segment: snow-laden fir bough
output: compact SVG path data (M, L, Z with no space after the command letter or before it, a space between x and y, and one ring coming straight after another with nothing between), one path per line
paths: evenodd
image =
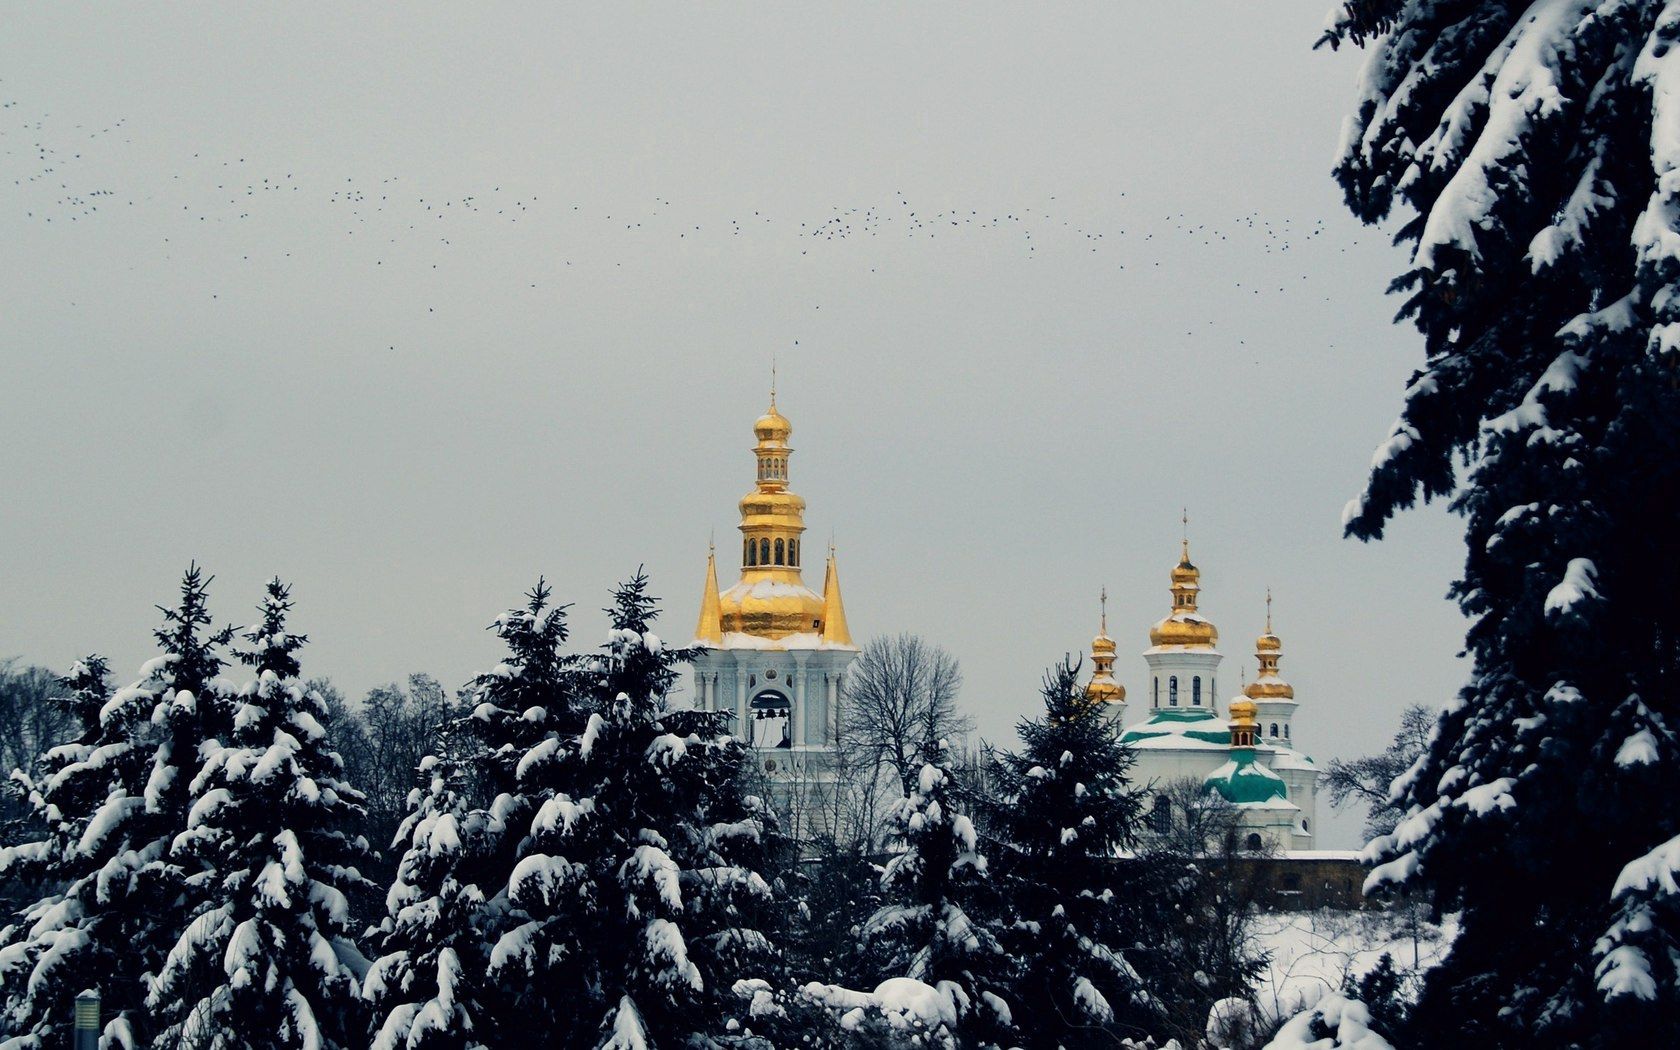
M1415 1015L1416 1038L1430 1046L1479 1038L1498 1046L1626 1045L1680 1027L1680 752L1680 618L1672 597L1680 581L1672 540L1680 526L1680 83L1680 4L1635 0L1503 2L1364 0L1334 10L1323 42L1364 46L1369 53L1336 171L1352 211L1369 222L1409 212L1397 236L1412 254L1394 287L1425 339L1426 361L1410 381L1401 415L1375 456L1365 493L1347 507L1347 531L1368 539L1419 498L1449 496L1466 519L1467 565L1453 593L1468 616L1472 680L1442 714L1424 757L1394 784L1404 815L1395 830L1370 844L1371 887L1424 885L1465 916L1452 955L1431 976Z

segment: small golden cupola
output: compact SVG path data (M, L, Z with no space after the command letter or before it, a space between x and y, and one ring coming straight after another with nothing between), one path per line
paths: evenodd
M773 642L799 635L823 636L827 609L824 597L806 587L801 576L804 499L788 490L791 424L778 410L772 388L770 407L754 424L756 469L756 487L740 499L741 573L739 581L717 597L716 634L728 648L728 635L742 635ZM703 599L699 638L704 644L713 636L708 608L712 578L708 575L708 595ZM838 584L835 578L835 602L838 606ZM845 631L842 610L840 632Z
M1268 589L1265 632L1256 640L1256 653L1259 669L1256 679L1244 688L1244 695L1255 700L1294 700L1294 688L1279 674L1278 665L1281 653L1281 641L1273 631L1271 609L1272 597Z
M1117 644L1106 631L1106 587L1101 592L1101 617L1099 634L1093 638L1091 648L1093 674L1085 689L1086 700L1093 705L1102 704L1124 705L1126 696L1124 687L1113 677L1112 671L1116 656Z
M1198 612L1200 570L1190 561L1187 536L1182 540L1181 560L1171 571L1172 610L1169 615L1156 623L1150 631L1151 645L1158 647L1174 647L1212 650L1218 642L1218 632L1214 625Z
M1231 748L1252 748L1256 746L1258 733L1257 706L1251 699L1237 699L1229 705Z

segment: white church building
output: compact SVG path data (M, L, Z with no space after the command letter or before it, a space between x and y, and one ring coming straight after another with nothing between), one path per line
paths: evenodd
M821 593L806 586L802 574L805 501L789 489L791 422L778 411L772 389L769 410L754 423L756 484L739 502L740 562L738 581L720 592L715 548L709 555L696 633L693 690L699 709L731 713L737 734L749 744L783 811L806 809L806 799L833 794L843 677L858 654L845 617L833 547L829 547ZM1318 772L1312 760L1293 748L1294 690L1277 671L1282 644L1271 629L1270 597L1265 631L1256 642L1258 675L1220 710L1218 629L1198 611L1200 572L1189 559L1188 541L1171 575L1172 610L1151 629L1146 651L1148 708L1128 722L1126 690L1112 674L1118 646L1107 633L1105 595L1101 630L1092 643L1093 675L1085 690L1094 712L1115 720L1136 756L1132 778L1157 790L1149 820L1158 829L1180 818L1163 787L1190 778L1237 806L1247 847L1294 851L1312 849ZM821 825L815 811L796 823L809 831Z
M1152 627L1146 651L1148 707L1128 724L1126 689L1112 676L1117 644L1106 632L1106 595L1101 629L1092 643L1093 674L1085 696L1107 716L1123 726L1121 738L1136 754L1133 782L1163 786L1188 779L1199 782L1205 792L1216 792L1237 808L1246 846L1290 851L1311 849L1317 820L1316 790L1319 773L1311 759L1293 747L1292 720L1297 707L1293 688L1278 672L1282 641L1272 631L1269 596L1265 631L1256 641L1257 675L1220 710L1218 679L1221 661L1216 626L1198 611L1201 572L1190 560L1187 540L1178 563L1171 571L1172 611ZM1158 831L1181 818L1168 794L1158 790L1148 819Z
M805 500L789 490L790 422L777 409L773 390L769 410L755 422L756 485L739 501L741 542L739 579L726 590L719 591L715 549L709 557L695 640L694 699L699 709L733 713L737 733L752 746L784 809L833 785L842 677L858 653L847 626L833 548L828 550L822 593L807 588L802 575Z

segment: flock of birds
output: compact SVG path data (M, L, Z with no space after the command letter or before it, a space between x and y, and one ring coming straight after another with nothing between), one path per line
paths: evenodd
M16 101L0 100L0 187L10 182L13 200L0 199L0 211L29 224L121 223L128 212L159 238L159 261L172 261L194 228L252 226L241 262L266 254L290 258L307 240L292 233L313 223L373 245L367 265L437 269L463 241L475 245L453 261L475 267L481 238L496 227L537 222L565 265L633 265L665 237L677 242L778 238L785 250L803 255L845 244L979 240L1013 248L1029 259L1050 253L1117 251L1116 268L1194 265L1192 253L1238 247L1280 257L1326 236L1324 220L1298 222L1251 213L1219 225L1195 221L1182 212L1110 227L1078 217L1054 196L1036 205L1017 207L928 207L897 191L883 202L836 205L802 217L764 207L731 213L713 206L698 209L665 196L610 208L551 200L496 183L470 192L442 193L403 176L327 176L311 170L269 170L249 157L218 158L193 152L163 179L126 181L134 175L120 149L134 144L128 121L59 127L48 114L21 119ZM1299 293L1311 274L1269 265L1234 283L1235 290L1255 296ZM858 256L875 273L885 257L865 252ZM278 237L272 221L283 207Z

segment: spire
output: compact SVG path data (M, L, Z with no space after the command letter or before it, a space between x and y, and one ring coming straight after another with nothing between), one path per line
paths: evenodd
M1273 631L1271 610L1272 596L1268 588L1266 623L1265 631L1256 641L1255 653L1259 666L1256 679L1244 688L1244 695L1252 699L1283 700L1293 700L1294 694L1292 686L1280 676L1278 666L1281 655L1281 641Z
M831 542L826 571L823 594L822 642L832 644L850 646L852 641L843 606L834 547Z
M1200 571L1189 559L1186 512L1182 516L1185 532L1181 540L1181 559L1170 572L1172 603L1171 612L1151 629L1150 636L1152 646L1172 646L1211 650L1218 642L1218 632L1212 623L1198 612L1200 584Z
M1092 640L1091 655L1093 670L1092 677L1085 689L1085 698L1093 704L1102 703L1120 705L1125 704L1125 689L1113 678L1112 671L1117 647L1113 639L1108 636L1106 628L1106 587L1100 591L1101 615L1099 634ZM1118 712L1121 708L1116 707L1110 711Z
M709 543L708 561L701 608L695 636L695 640L703 645L718 646L722 643L721 610L715 563L715 547Z
M1188 545L1188 522L1187 507L1183 507L1181 511L1181 565L1190 565Z

